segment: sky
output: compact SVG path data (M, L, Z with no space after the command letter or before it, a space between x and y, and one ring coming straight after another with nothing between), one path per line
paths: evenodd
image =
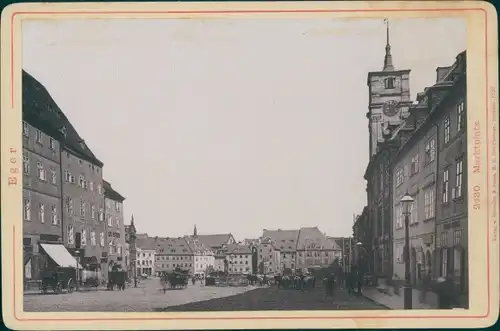
M304 226L317 226L329 236L352 236L353 214L360 214L366 203L366 183L363 177L369 159L368 106L367 73L382 70L386 39L386 27L382 19L161 19L25 20L22 26L22 67L43 84L97 157L104 163L103 177L126 198L124 205L125 223L129 223L132 213L138 231L154 236L179 236L191 234L196 223L199 234L232 233L237 240L260 237L263 229L297 229ZM395 69L411 69L410 84L412 98L436 80L436 67L452 65L457 54L466 49L465 22L461 19L427 19L390 19L390 40Z

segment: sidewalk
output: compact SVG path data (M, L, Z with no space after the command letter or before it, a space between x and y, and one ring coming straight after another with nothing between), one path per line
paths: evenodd
M383 291L383 289L374 287L365 287L363 290L363 295L369 299L385 306L391 309L399 310L400 309L404 309L404 297L402 289L399 294L395 294L390 291ZM437 297L434 293L430 292L427 293L427 299L425 303L421 303L419 299L419 290L413 289L412 292L412 309L437 309Z

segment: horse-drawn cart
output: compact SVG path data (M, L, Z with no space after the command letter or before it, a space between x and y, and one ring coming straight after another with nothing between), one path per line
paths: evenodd
M176 270L172 272L162 275L160 281L162 286L162 290L165 292L168 288L173 289L183 289L187 287L188 283L188 278L189 276L188 271L180 270Z
M113 291L115 286L116 286L118 290L125 290L125 286L127 279L127 273L128 272L124 271L113 270L113 271L108 272L108 280L107 289Z
M46 270L42 272L41 287L41 292L44 294L48 293L49 289L58 294L63 292L64 289L69 293L73 292L76 286L76 272L75 268L69 267L57 267L51 270Z

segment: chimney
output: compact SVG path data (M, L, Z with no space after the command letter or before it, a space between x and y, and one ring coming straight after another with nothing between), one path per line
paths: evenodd
M452 66L449 66L445 67L437 67L436 72L436 83L440 82L446 75L448 73Z

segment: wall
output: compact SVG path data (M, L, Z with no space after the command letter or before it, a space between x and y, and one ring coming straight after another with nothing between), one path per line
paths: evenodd
M119 264L122 264L122 268L126 271L127 267L124 257L125 238L125 234L123 212L123 203L120 201L114 200L105 196L105 226L107 235L108 255L108 262L113 261Z
M82 233L82 248L83 246L83 232L86 231L86 244L84 248L85 256L95 256L99 262L104 252L106 256L108 251L107 244L108 241L104 219L104 200L102 174L102 168L80 158L64 148L62 152L61 160L63 180L62 192L63 200L63 236L65 245L71 248L75 247L77 233ZM72 198L72 213L68 209L68 198ZM82 187L80 181L80 176L82 176L86 182L86 186ZM91 241L91 233L95 231L95 246ZM72 238L69 236L68 227L73 227L73 234ZM81 213L81 201L85 202L84 214ZM103 270L107 270L107 262L100 265ZM68 177L70 173L74 178L74 183L71 183ZM104 233L104 243L101 242L101 233ZM92 212L92 206L94 206L95 213Z

